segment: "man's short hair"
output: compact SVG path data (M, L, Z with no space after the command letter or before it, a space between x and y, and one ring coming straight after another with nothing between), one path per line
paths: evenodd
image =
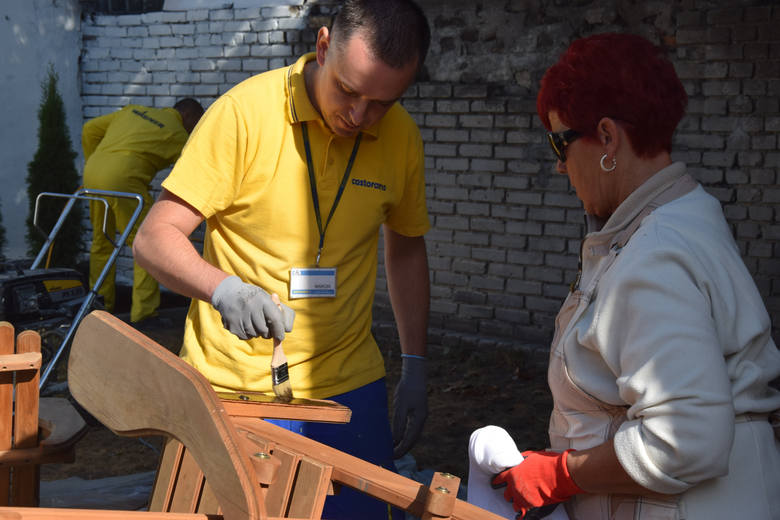
M337 46L347 41L357 32L361 32L374 55L392 68L401 68L417 59L418 70L422 67L430 42L430 30L426 16L420 7L412 0L345 0L342 5L333 22L332 31Z
M177 110L181 113L186 113L190 114L196 118L196 119L203 115L204 110L201 104L196 100L192 98L183 98L176 103L173 108Z

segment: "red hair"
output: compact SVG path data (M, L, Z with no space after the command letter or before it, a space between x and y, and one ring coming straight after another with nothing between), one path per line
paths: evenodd
M687 95L671 63L666 57L663 50L640 36L628 34L606 33L575 40L555 64L547 70L542 79L537 99L537 112L545 128L551 129L548 113L555 109L561 121L588 137L595 137L598 121L603 117L609 117L629 124L624 126L634 151L639 157L652 157L663 151L670 152L673 133L684 114L687 103Z

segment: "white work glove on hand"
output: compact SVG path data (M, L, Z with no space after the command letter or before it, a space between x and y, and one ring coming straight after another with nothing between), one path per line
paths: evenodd
M522 462L523 458L514 441L506 430L497 426L489 425L476 430L471 434L469 442L469 466L467 492L468 502L506 518L513 519L516 515L511 502L506 501L503 495L503 489L497 490L491 487L491 481L497 474Z
M402 357L402 365L401 378L395 389L394 398L394 412L392 428L393 432L394 446L393 456L396 460L407 453L416 442L422 431L427 415L426 360L420 358Z
M241 339L246 340L260 336L267 339L272 336L281 341L284 337L284 333L292 330L295 313L291 308L283 304L279 307L273 303L270 295L262 288L242 282L238 276L230 276L222 281L214 291L211 297L211 304L221 314L223 327Z

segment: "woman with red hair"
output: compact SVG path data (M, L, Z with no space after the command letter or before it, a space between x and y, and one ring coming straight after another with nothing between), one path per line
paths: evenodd
M683 116L688 97L672 66L659 48L637 35L603 34L576 40L543 77L536 105L561 174L566 174L585 208L588 232L582 242L580 272L558 315L547 377L555 401L549 428L551 450L523 452L524 461L499 473L491 480L522 515L532 508L563 502L570 519L669 519L708 520L732 518L780 519L780 446L771 425L780 405L780 392L768 383L780 375L780 354L771 337L770 319L755 284L743 263L720 206L671 156L672 134Z

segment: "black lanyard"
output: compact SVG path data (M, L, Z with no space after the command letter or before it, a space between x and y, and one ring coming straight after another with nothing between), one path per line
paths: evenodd
M320 236L319 241L318 252L316 258L316 265L318 267L324 243L325 232L343 193L353 165L362 137L362 133L358 133L339 188L333 204L323 229L314 171L306 122L302 122L302 130L312 197L316 219Z

